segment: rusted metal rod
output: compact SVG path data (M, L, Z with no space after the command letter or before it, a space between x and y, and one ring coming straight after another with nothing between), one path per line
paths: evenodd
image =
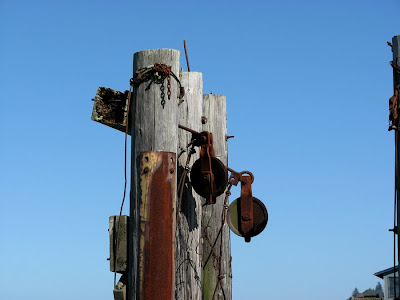
M188 57L186 45L186 40L184 40L184 47L186 59L187 64L188 72L190 72L190 69Z
M178 123L178 128L182 129L191 133L195 135L200 135L200 133L192 129L179 124Z
M234 170L226 166L226 168L229 172L234 173L238 173L239 175L239 172L237 172Z

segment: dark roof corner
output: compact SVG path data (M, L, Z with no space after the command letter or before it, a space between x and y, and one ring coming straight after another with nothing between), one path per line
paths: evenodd
M384 276L394 273L394 270L398 271L398 266L394 266L396 267L392 267L375 273L373 274L376 276L383 279Z

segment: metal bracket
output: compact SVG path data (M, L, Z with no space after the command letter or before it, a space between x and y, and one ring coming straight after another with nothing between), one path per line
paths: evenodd
M240 227L242 231L246 242L250 242L251 236L249 235L253 229L253 198L252 194L251 185L255 177L249 176L245 176L241 175L241 194L239 206L240 206L241 214L240 223Z
M395 233L393 234L398 234L398 227L397 226L396 226L393 228L388 230Z

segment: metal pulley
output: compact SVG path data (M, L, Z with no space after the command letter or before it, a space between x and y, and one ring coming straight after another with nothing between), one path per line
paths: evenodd
M253 183L254 177L252 173L248 171L244 171L239 173L229 168L228 169L231 173L230 179L230 184L237 185L240 181L241 185L241 196L232 202L228 208L227 219L227 223L232 231L239 236L244 237L246 242L250 242L251 238L261 233L267 225L268 219L268 213L264 204L258 199L252 196L251 184Z
M192 186L196 192L202 197L206 198L206 204L216 204L216 197L220 195L224 192L227 185L228 175L226 169L224 165L220 160L215 157L210 157L207 159L199 158L193 165L191 171L191 180ZM207 166L210 161L211 167Z
M193 188L198 194L206 199L206 203L207 205L216 203L216 197L222 194L225 190L228 183L228 175L226 167L220 160L215 157L215 151L213 145L213 138L212 133L205 131L201 132L197 132L189 128L179 125L180 128L192 133L192 140L191 145L201 147L200 154L200 158L196 160L191 169L190 174L191 183Z

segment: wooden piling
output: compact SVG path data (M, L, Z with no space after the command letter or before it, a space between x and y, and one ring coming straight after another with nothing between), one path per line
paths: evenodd
M217 198L215 205L204 205L206 199L203 199L202 222L202 241L203 245L202 252L203 276L203 300L212 300L214 295L214 300L221 299L232 300L232 281L231 264L230 241L230 233L228 225L226 223L221 227L221 217L224 210L224 202L225 194L223 194ZM212 132L213 136L215 153L217 158L227 165L227 143L226 139L227 133L226 100L226 96L211 94L207 94L203 96L203 111L204 123L201 130ZM221 273L219 273L219 259L221 259ZM222 238L222 249L221 246L221 236Z
M200 249L201 219L201 198L192 188L189 173L186 177L180 209L177 216L176 239L176 272L175 276L176 280L175 297L176 300L184 300L188 299L201 300L201 289L202 273ZM181 83L185 88L185 101L179 105L178 118L179 124L197 131L202 131L202 126L201 122L203 97L202 90L202 74L198 72L182 72L180 76ZM186 147L191 140L192 134L183 130L178 130L178 154L182 154L178 160L178 182L184 171L189 153ZM199 149L197 149L197 153L192 155L188 166L192 166L195 160L199 158Z
M129 123L132 140L132 151L131 168L132 172L131 181L130 210L129 251L128 272L128 287L127 285L128 300L143 300L141 292L143 288L140 284L142 284L140 272L144 272L139 263L143 254L139 249L143 249L142 241L140 241L140 225L141 219L140 215L141 205L140 200L141 196L140 191L140 153L147 151L159 151L176 153L176 146L178 142L178 134L177 113L179 100L177 96L179 91L177 82L171 77L171 98L169 101L167 94L167 84L165 79L165 107L162 106L161 85L157 83L144 82L134 89L133 98L131 104L131 113ZM139 69L149 67L157 63L165 64L171 67L172 72L179 75L179 51L171 49L153 49L138 52L134 54L134 73ZM160 299L164 299L169 300L172 296L160 294ZM168 238L174 239L174 232L173 236ZM174 206L176 199L173 199ZM164 259L171 259L168 256Z
M100 88L96 96L92 116L93 120L130 134L132 139L130 213L128 239L128 268L119 270L124 274L114 291L115 299L125 299L126 290L128 300L188 299L203 300L232 299L232 279L229 229L226 223L222 224L223 214L227 208L224 204L225 194L218 196L214 205L205 205L205 199L200 197L192 188L189 175L185 180L182 202L177 204L177 179L185 167L188 153L183 151L191 140L191 134L183 130L178 130L178 123L195 131L212 132L216 157L227 166L227 156L226 97L219 95L202 95L202 74L194 72L179 72L179 51L170 49L154 49L134 53L134 74L137 70L151 68L157 63L170 66L173 73L178 76L186 92L183 102L178 99L179 90L177 81L171 76L170 85L157 74L149 81L139 83L134 75L134 87L129 111L126 99L127 92L123 93L105 88ZM196 154L192 155L188 170L199 156L199 148ZM179 211L174 210L179 205Z

